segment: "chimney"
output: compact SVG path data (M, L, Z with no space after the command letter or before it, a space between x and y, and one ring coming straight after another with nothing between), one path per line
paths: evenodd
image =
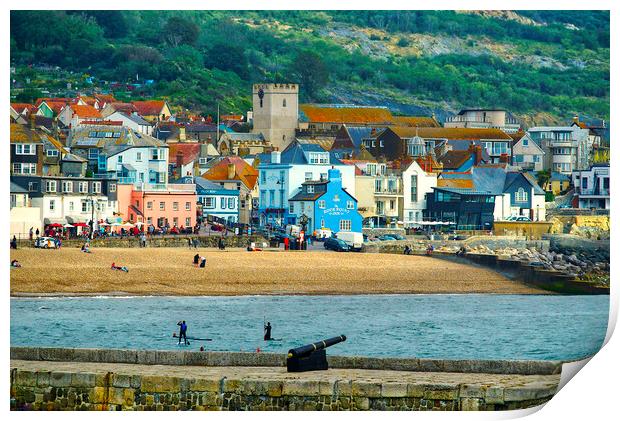
M230 179L234 179L236 172L235 166L233 163L229 163L227 167L227 177L230 181Z
M35 123L36 119L35 118L35 114L33 113L29 115L30 124L30 128L33 130L35 130Z
M179 141L182 142L186 141L186 134L185 127L180 127L179 130Z
M328 175L329 183L333 185L331 186L337 189L341 189L342 187L342 182L340 170L332 168L328 170Z
M482 148L480 145L476 145L478 146L475 146L475 156L474 161L475 159L475 164L473 165L479 165L482 161Z
M200 145L200 156L201 158L205 158L208 157L208 144L201 142Z
M281 152L279 151L275 151L271 152L271 163L273 164L277 164L281 163Z
M176 164L178 168L181 168L183 166L184 162L184 155L182 151L178 151L176 155Z
M573 122L575 123L579 123L579 116L577 115L576 114L573 118Z

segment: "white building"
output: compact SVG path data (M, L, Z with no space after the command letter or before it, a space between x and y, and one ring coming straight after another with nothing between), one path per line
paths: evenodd
M576 194L579 208L584 209L610 209L610 177L609 164L595 164L587 170L573 172L572 179Z
M574 125L572 126L560 126L534 127L529 129L528 133L531 139L535 141L545 152L545 169L564 174L569 175L576 170L584 170L588 168L592 143L589 134L589 130Z
M118 121L122 122L122 125L131 129L139 133L148 135L152 135L153 130L153 126L149 122L145 120L137 114L130 114L119 111L115 111L115 112L106 117L106 120L113 121Z
M533 141L528 133L521 132L511 135L517 139L516 140L512 148L513 149L512 164L520 167L524 170L532 170L536 172L542 171L544 168L544 159L545 151L534 141Z
M437 186L437 174L425 172L415 160L402 172L403 198L403 220L405 227L409 227L415 223L423 220L423 212L426 208L426 194L434 192L432 188Z

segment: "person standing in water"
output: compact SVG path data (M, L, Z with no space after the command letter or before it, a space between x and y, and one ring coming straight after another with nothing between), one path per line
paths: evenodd
M182 323L181 321L176 324L179 326L180 326L179 339L179 344L181 344L181 340L183 337L184 341L184 344L187 345L187 337L186 335L187 327L186 323L183 319Z
M272 340L271 335L271 334L272 327L268 321L266 325L264 325L264 340Z

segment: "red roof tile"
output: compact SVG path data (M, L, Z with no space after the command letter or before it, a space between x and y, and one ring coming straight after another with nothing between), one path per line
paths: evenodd
M99 111L93 107L89 105L82 105L72 104L70 107L74 114L81 118L100 118L102 117Z
M145 116L159 116L160 113L165 104L165 101L157 100L148 100L146 101L133 101L132 103L137 110L140 115Z

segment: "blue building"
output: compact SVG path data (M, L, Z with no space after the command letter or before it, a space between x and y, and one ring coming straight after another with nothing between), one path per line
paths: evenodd
M227 189L202 177L187 177L183 177L174 182L179 183L196 184L197 201L201 206L202 211L199 216L205 219L209 216L215 217L224 220L228 223L235 223L239 221L239 191L235 190Z
M307 230L309 234L321 228L328 228L334 233L341 231L362 232L362 217L357 210L357 200L343 188L341 174L338 169L328 169L328 179L318 180L309 180L302 183L301 191L290 199L288 212L293 224L299 224L300 216L305 215L308 219Z

